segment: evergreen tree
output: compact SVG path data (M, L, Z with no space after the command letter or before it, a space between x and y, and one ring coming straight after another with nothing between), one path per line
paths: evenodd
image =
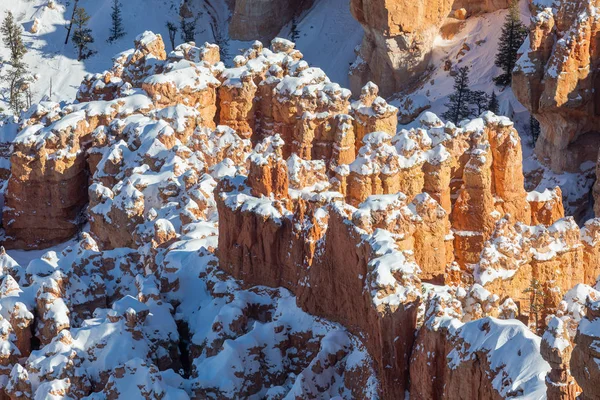
M488 109L489 101L489 96L483 91L470 91L469 101L470 105L474 106L475 116L478 116Z
M74 3L73 9L70 21L68 26L65 26L66 30L67 28L67 33L64 44L68 44L68 42L73 25L74 19L75 19L75 15L78 9L78 1L80 0L75 0Z
M180 22L181 26L181 36L184 41L184 42L188 42L195 41L195 39L196 19L194 19L190 21L185 19L186 18L181 18Z
M28 90L27 73L25 64L21 62L16 62L11 65L7 72L2 78L7 83L9 91L9 106L15 115L17 115L27 107L27 94Z
M295 16L292 19L291 23L290 36L290 40L293 42L297 42L298 38L299 40L300 35L297 24L297 20Z
M454 93L451 94L447 103L446 102L447 111L441 116L457 125L461 120L469 117L471 113L469 106L469 102L470 94L468 72L469 74L469 68L465 66L459 69L457 74L454 78Z
M494 114L498 114L499 112L499 104L495 91L493 91L492 94L489 99L488 107L487 107L489 111L493 112Z
M78 60L82 60L87 58L96 53L88 47L89 45L95 41L91 34L93 32L87 26L90 17L87 13L84 8L80 7L76 11L73 22L75 29L73 35L73 42L78 51Z
M4 44L10 51L11 63L14 65L20 62L27 51L23 43L22 36L23 32L21 26L18 25L14 19L12 12L8 11L0 27L0 31L2 34Z
M530 306L529 308L530 316L530 320L533 324L535 333L538 334L542 333L538 331L543 327L540 324L540 315L545 307L545 296L542 285L537 279L533 278L532 279L529 286L523 292L530 295ZM534 320L531 320L532 316Z
M224 62L229 60L229 38L227 34L223 34L215 25L211 23L210 27L212 32L215 43L219 46L220 56L221 60Z
M495 84L505 86L510 84L512 80L512 72L517 60L518 50L527 36L527 30L520 20L517 0L512 0L507 17L503 26L499 44L498 52L496 56L495 65L499 67L503 70L502 74L494 78Z
M541 129L539 123L532 114L530 117L530 132L532 139L532 144L535 145L540 134Z
M121 5L119 0L113 0L112 10L111 17L111 22L110 35L108 39L109 42L112 42L124 36L125 32L123 28L123 25L121 13Z
M166 25L166 26L168 30L169 38L173 51L175 48L175 40L176 34L178 30L177 26L172 22L168 21Z

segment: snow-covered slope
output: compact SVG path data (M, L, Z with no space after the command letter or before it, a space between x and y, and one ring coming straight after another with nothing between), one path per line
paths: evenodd
M495 65L495 59L502 27L508 10L500 10L495 12L471 17L464 21L456 21L448 22L447 35L438 35L435 42L429 70L420 80L403 92L397 94L392 104L399 106L401 110L408 97L416 107L423 106L430 106L430 111L438 115L442 114L446 109L447 98L453 92L454 74L459 68L466 66L470 68L469 77L470 89L483 91L490 95L495 91L500 104L500 114L511 118L515 123L523 139L527 139L524 134L529 122L529 115L527 111L515 98L510 87L502 87L494 85L493 78L501 74L501 69ZM530 14L527 7L527 1L521 1L521 19L527 26ZM530 147L530 140L523 140L524 144ZM446 30L445 26L442 31Z

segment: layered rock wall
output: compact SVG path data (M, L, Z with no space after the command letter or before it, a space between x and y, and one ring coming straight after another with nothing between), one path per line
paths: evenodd
M597 95L598 77L596 70L598 65L597 37L598 27L598 17L595 9L598 5L596 1L573 2L568 0L562 0L553 7L549 7L543 2L534 1L530 6L532 13L529 38L523 47L524 53L518 62L513 74L513 90L517 98L534 116L540 123L541 133L536 145L536 154L541 161L557 172L567 171L579 173L581 164L587 161L596 161L600 135L597 133L599 102Z
M350 80L353 93L358 94L361 87L370 80L381 86L383 96L388 97L408 86L425 72L429 64L434 41L446 19L453 10L463 9L464 17L484 12L489 12L508 7L508 0L489 0L483 1L461 0L429 0L417 2L409 0L352 0L350 5L353 16L363 27L365 34L355 61L350 70Z
M73 162L72 170L83 175L90 233L62 253L49 252L24 269L0 252L2 317L9 321L3 338L10 348L3 360L10 365L19 353L30 353L32 335L44 346L36 362L12 371L6 391L15 394L19 388L44 394L38 365L54 362L56 354L68 354L75 366L103 356L106 342L81 339L95 329L101 338L112 325L115 337L132 343L126 362L113 359L90 373L81 368L59 370L68 395L83 397L93 389L109 395L134 370L148 371L148 380L159 380L161 369L189 367L189 359L180 358L180 346L195 360L190 372L194 396L249 397L270 390L317 397L333 395L337 387L357 398L404 398L408 389L416 398L506 397L516 393L534 396L548 371L551 382L564 382L566 360L545 352L550 365L541 362L539 344L521 323L503 320L519 318L541 333L549 313L565 312L564 295L575 283L595 281L600 251L598 222L592 219L581 231L571 218L564 218L559 190L527 194L524 185L519 137L510 120L488 113L459 127L426 113L417 128L397 132L396 110L379 97L376 85L367 83L358 101L350 103L350 92L330 81L321 69L309 67L291 41L276 39L269 50L257 41L225 69L214 45L183 44L166 56L160 37L147 32L136 39L136 48L117 57L113 70L85 78L79 93L80 103L62 108L50 105L31 112L17 143L44 162ZM282 320L282 316L307 312L343 326L354 335L334 340L322 325ZM352 358L363 344L369 354L352 373ZM25 185L9 186L10 212ZM42 204L15 219L29 221L48 205ZM39 173L14 163L12 177ZM274 339L257 347L258 329ZM53 179L46 185L50 192L68 184ZM366 384L372 363L379 384ZM420 319L419 304L427 297L425 321ZM39 245L17 231L25 246ZM197 292L207 301L191 306ZM187 336L180 339L174 318ZM563 337L551 324L553 339ZM69 333L80 329L82 336L74 339ZM300 376L288 385L291 371ZM519 373L530 382L521 387ZM228 385L214 375L226 374ZM420 376L436 377L432 385Z
M253 0L234 0L232 6L232 16L229 25L229 34L232 39L239 40L251 40L258 39L262 41L269 41L275 37L283 27L295 16L305 9L312 5L313 0L293 0L275 1Z
M398 91L414 77L423 73L428 65L433 42L443 21L451 11L453 0L430 0L422 2L387 0L354 0L350 5L352 14L363 27L365 33L357 60L353 65L350 72L351 88L355 93L366 82L371 80L381 85L385 97Z

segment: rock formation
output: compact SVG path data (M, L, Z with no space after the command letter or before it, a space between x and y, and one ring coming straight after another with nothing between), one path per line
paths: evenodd
M302 11L312 5L313 0L287 0L271 2L252 0L233 0L231 5L232 15L229 27L229 34L232 39L239 40L252 40L257 39L263 41L269 41L275 37L279 32L291 19Z
M552 317L543 336L540 348L542 357L549 363L552 369L546 377L547 395L548 399L576 399L579 389L571 375L570 366L572 347L567 329L564 323L560 318Z
M410 398L423 399L443 398L448 399L475 398L502 399L519 394L528 397L544 397L546 390L543 377L538 375L541 371L550 371L550 367L539 354L540 339L533 334L520 321L506 321L488 317L465 323L461 322L464 311L459 301L450 293L431 293L426 305L423 327L419 330L410 364L411 377L428 377L428 379L411 379Z
M579 398L592 400L599 398L596 384L600 378L600 370L598 362L600 354L594 344L598 339L598 331L597 326L600 316L600 310L598 301L593 301L586 305L587 310L585 316L580 322L575 339L575 346L572 351L570 366L571 371L582 391Z
M531 224L536 225L540 224L548 226L552 224L565 216L562 198L562 190L558 186L551 190L547 189L543 192L530 192L527 196L527 200L531 209Z
M371 80L379 84L385 89L381 94L388 96L396 92L412 78L424 72L429 62L433 41L442 23L451 11L453 0L429 0L424 3L402 2L392 0L376 1L351 1L351 10L353 15L363 27L365 34L357 60L353 65L350 73L352 90L356 92L365 82Z
M350 5L353 16L363 27L365 34L356 59L350 70L350 79L352 92L358 94L361 87L370 80L380 85L383 96L388 97L406 87L425 72L429 64L434 41L446 19L453 9L464 9L464 17L483 12L491 12L508 6L508 1L504 0L481 1L463 0L429 0L418 2L407 0L352 0Z
M598 143L597 124L598 100L595 95L598 79L595 69L597 65L595 43L598 27L598 17L595 11L596 1L573 2L568 0L557 2L553 8L541 1L535 1L531 4L532 16L529 39L524 48L525 52L519 60L513 74L513 90L518 100L525 105L540 123L541 133L536 145L536 153L541 161L552 168L556 172L566 171L579 172L581 164L587 161L596 161Z
M72 238L70 246L51 250L22 266L0 248L0 323L4 348L0 371L3 394L17 398L61 396L100 398L130 395L236 398L392 398L473 398L538 397L547 390L543 379L548 373L549 393L560 396L574 389L568 374L568 347L555 347L574 332L587 298L596 295L592 285L598 274L600 223L591 219L581 230L571 217L564 217L560 191L525 192L519 136L510 120L487 113L457 127L425 112L413 128L397 131L397 110L379 96L377 86L368 82L357 101L318 68L309 66L291 41L276 38L269 48L256 41L225 68L214 45L183 44L167 55L160 36L147 32L136 38L135 48L116 57L112 70L84 78L75 105L44 103L30 109L18 126L4 212L8 246L39 249ZM41 193L50 193L49 202L33 201ZM548 326L543 342L525 326L540 333Z

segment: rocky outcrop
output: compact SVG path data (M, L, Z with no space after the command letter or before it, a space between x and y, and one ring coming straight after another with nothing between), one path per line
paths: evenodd
M452 10L461 10L462 19L474 14L489 12L508 7L508 0L429 0L418 2L407 0L352 0L350 4L352 15L363 27L365 34L356 59L350 70L350 82L353 93L358 94L362 86L369 81L377 83L382 89L382 96L387 97L407 87L425 72L429 64L434 41Z
M570 366L572 347L567 329L564 323L560 318L552 317L543 336L540 348L542 357L549 363L552 368L546 378L547 394L547 398L551 400L555 399L572 400L576 399L579 388L571 375Z
M352 14L363 27L365 33L357 60L352 66L350 74L352 91L356 93L365 82L371 80L383 87L382 96L388 96L398 91L413 78L423 73L429 62L434 39L442 23L451 11L453 0L429 0L423 3L391 0L361 1L357 0L350 3Z
M462 306L453 294L445 292L431 293L427 302L423 325L419 331L410 363L411 381L410 392L412 398L425 400L438 398L451 399L473 398L502 399L518 394L527 397L544 397L546 390L543 374L551 368L539 355L540 339L534 335L521 322L512 320L506 321L488 317L465 323L460 320L464 318Z
M477 262L485 241L489 239L498 217L509 213L518 221L529 224L531 220L531 212L524 188L524 177L520 167L522 158L519 136L510 121L489 116L484 116L484 120L475 120L473 124L474 132L472 136L473 146L463 167L457 169L462 170L463 185L459 192L452 213L452 222L454 230L456 258L459 264L464 268L466 264L472 264ZM482 122L486 124L477 128L477 124ZM469 124L464 130L469 131Z
M136 39L136 48L117 57L111 71L85 78L76 104L63 107L49 103L28 112L16 147L43 166L59 160L82 174L83 197L88 198L87 229L63 251L50 251L22 267L0 248L0 313L5 351L0 364L0 382L8 395L62 396L100 398L142 393L166 397L187 395L224 398L400 398L474 398L539 397L546 392L545 375L557 396L571 391L566 350L556 347L577 322L586 293L592 298L594 289L571 289L576 283L595 281L600 251L600 224L592 219L580 230L572 218L564 218L560 190L529 194L525 192L519 136L510 120L487 113L458 127L425 112L414 128L397 131L397 110L380 98L375 84L368 83L357 101L350 103L350 92L331 82L322 70L309 66L292 42L276 38L269 49L256 41L225 69L214 45L182 44L167 56L159 36L147 32ZM9 187L10 213L20 191L28 190L24 181ZM50 206L43 204L27 213L13 213L20 224ZM47 181L44 190L54 191L73 183L63 180ZM516 317L540 333L550 321L544 345ZM15 163L10 179L34 173ZM564 323L563 331L549 315L553 313Z
M454 11L455 10L463 9L466 11L466 15L470 16L482 13L494 12L500 9L504 9L510 7L510 0L455 0L452 7Z
M431 206L424 197L420 202L432 229L430 233L422 232L418 239L409 238L415 231L404 231L417 216L403 202L403 197L391 196L374 200L353 213L352 207L336 205L318 209L319 203L309 202L304 210L301 201L293 213L284 207L288 202L279 200L276 192L265 193L256 189L265 187L261 181L249 178L223 181L218 188L217 202L220 216L219 251L220 266L247 284L262 284L287 287L299 296L299 304L309 312L344 324L357 333L366 335L366 346L375 361L379 377L384 381L383 392L385 397L396 398L404 395L408 377L406 366L412 343L412 335L416 322L419 282L415 274L417 268L409 253L402 252L402 244L423 252L433 253L427 243L436 243L447 234L448 225L438 226L437 218L426 211ZM397 244L389 235L375 233L376 227L393 230L403 242ZM387 213L383 207L389 207L388 213L401 211L397 221L386 222L381 217ZM446 258L442 256L436 272L429 271L437 276L445 269ZM445 211L431 199L435 212L447 219ZM337 282L342 275L348 278L347 284ZM343 272L336 269L337 265L345 267ZM428 267L438 260L434 256ZM396 263L388 264L392 258L396 258ZM267 249L263 243L272 243ZM250 163L255 164L253 155ZM271 169L278 169L275 163Z
M3 217L7 247L30 248L38 247L42 248L60 243L71 237L78 231L80 222L80 212L87 201L86 187L88 178L86 170L84 151L80 148L88 144L91 131L95 128L93 120L87 118L85 111L77 111L70 114L64 118L47 126L38 124L27 127L18 135L13 144L14 148L11 158L11 176L8 182L3 213ZM42 203L39 199L48 199Z
M545 2L534 1L531 6L532 16L529 38L524 48L525 52L519 60L513 74L513 90L518 100L525 105L540 123L541 133L536 145L536 154L541 161L557 172L566 171L579 172L581 164L587 161L596 161L600 135L597 133L599 101L596 94L599 80L595 71L598 63L595 45L598 28L598 16L594 10L597 5L595 1L573 2L569 0L564 0L557 3L554 8L547 7Z
M561 190L558 186L551 190L547 189L542 193L534 191L527 194L527 200L529 203L531 210L531 224L534 225L542 224L547 226L551 225L558 220L565 217Z
M556 222L547 228L542 225L532 226L512 222L506 219L499 221L492 237L485 245L479 263L475 266L474 273L475 281L493 293L514 299L519 309L519 314L539 330L545 326L546 316L557 312L563 297L569 289L595 273L597 267L594 260L597 243L592 238L593 232L581 232L571 216Z
M599 365L600 354L594 343L597 343L599 330L598 329L598 321L600 321L600 303L597 301L586 304L586 316L580 322L574 342L575 346L572 352L570 366L571 372L578 384L582 388L582 392L579 398L586 400L594 400L599 398L596 385L600 378L600 370Z
M363 139L367 134L375 132L384 132L391 136L395 135L397 131L398 120L397 116L398 112L397 108L390 105L382 98L378 96L379 92L379 88L370 81L362 88L359 100L352 103L352 114L354 118L355 136L357 153L363 143Z

